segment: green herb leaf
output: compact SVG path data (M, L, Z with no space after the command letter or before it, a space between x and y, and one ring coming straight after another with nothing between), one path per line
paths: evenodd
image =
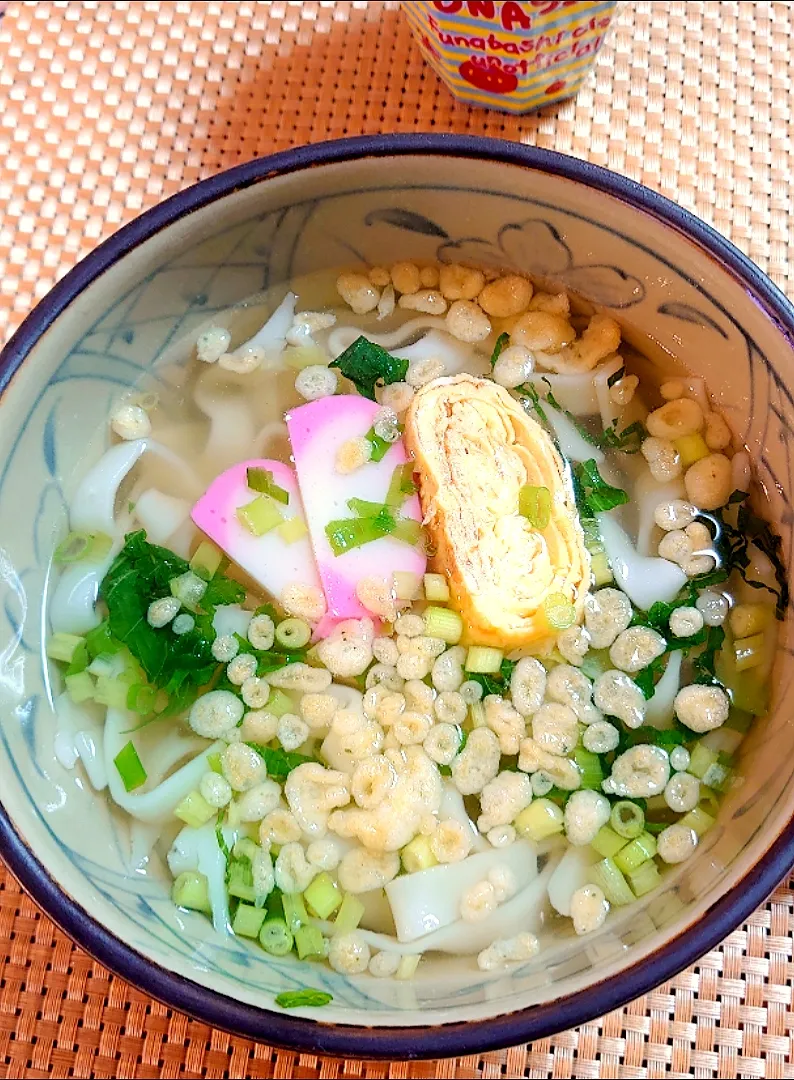
M592 432L578 420L573 413L562 407L553 394L549 380L544 377L544 381L548 387L546 398L548 404L566 417L586 442L602 450L615 450L630 454L638 453L647 433L642 423L636 421L618 433L614 424L610 425L600 434ZM537 412L545 420L545 413L538 409L538 405L534 404Z
M717 654L724 644L725 638L725 630L720 626L708 628L706 638L705 647L700 654L693 659L694 683L709 685L722 685L715 673Z
M518 392L528 395L521 403L526 410L528 404L533 409L539 418L545 425L549 426L548 416L541 403L541 399L536 388L529 382L518 387Z
M509 345L510 337L508 333L502 333L497 338L490 360L491 369L493 369L502 351Z
M487 674L466 672L466 679L479 683L483 688L483 696L494 695L504 696L509 687L511 676L517 662L506 659L502 660L499 672Z
M265 763L268 776L277 779L286 778L292 770L302 764L317 762L317 758L292 752L272 748L248 741L247 745L258 753Z
M360 394L372 400L376 400L375 387L379 384L385 385L403 381L408 370L408 361L393 356L381 347L360 336L334 361L329 365L339 369L343 376L352 381Z
M608 484L601 476L596 463L593 458L574 466L573 472L578 484L579 491L586 516L592 516L600 512L608 511L629 501L626 491Z
M148 543L144 530L127 535L124 548L117 555L100 586L100 595L108 607L108 627L113 639L126 645L152 685L166 691L170 698L168 712L177 711L194 700L198 690L209 682L220 666L212 656L211 647L216 635L211 621L215 605L240 602L246 591L237 583L218 575L208 584L201 602L202 610L196 613L194 630L182 635L175 635L169 627L154 629L147 621L148 606L152 601L170 595L170 580L190 571L188 563L167 549Z
M605 429L601 436L595 436L595 444L603 450L612 449L629 454L635 454L639 451L647 433L644 426L641 422L637 421L618 432L614 424Z
M216 821L215 835L218 846L226 862L226 871L225 876L228 881L231 854L230 849L223 835L222 828L225 815L225 810L221 809L218 814Z
M303 1007L320 1007L328 1004L334 999L330 993L307 988L302 990L281 992L274 999L277 1005L285 1009Z
M634 681L641 690L646 700L649 700L653 696L655 689L655 684L664 672L666 666L665 659L666 653L652 660L652 663L637 673L633 677Z

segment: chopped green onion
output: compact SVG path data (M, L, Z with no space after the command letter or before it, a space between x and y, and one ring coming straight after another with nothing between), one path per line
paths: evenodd
M321 919L328 919L333 912L340 906L343 900L343 892L327 872L323 872L316 876L304 892L304 899L309 908Z
M347 504L357 518L377 518L380 514L384 528L394 520L389 508L385 504L353 497L349 499Z
M749 730L755 718L753 714L739 709L732 706L729 717L723 727L723 731L728 731L744 734Z
M594 517L585 517L581 522L586 547L591 556L604 551L604 547L598 523Z
M396 972L394 978L398 980L408 980L412 979L416 972L422 957L421 953L404 955L401 959Z
M364 906L356 895L345 893L342 903L338 910L334 923L334 934L345 934L354 931L359 925L365 911Z
M734 641L733 645L736 671L740 672L759 666L765 662L767 653L766 644L766 638L764 633L759 633L754 635Z
M601 791L601 786L604 779L604 774L599 755L588 750L582 746L577 746L574 751L573 758L581 774L580 788Z
M260 495L248 503L236 509L236 516L239 522L253 535L258 537L264 535L281 524L284 519L275 501L267 495Z
M209 898L208 884L206 876L195 871L186 871L179 874L172 885L171 896L172 901L176 906L205 913L211 915L211 906Z
M308 957L315 957L322 958L325 954L325 940L321 932L316 926L305 925L298 928L294 934L295 946L299 959L303 960Z
M292 617L284 620L278 624L275 630L275 639L278 644L287 649L299 649L304 647L309 641L311 637L311 627L304 620Z
M615 865L624 873L636 870L642 863L655 856L657 846L654 837L647 832L643 832L618 852L614 858Z
M258 844L253 840L247 837L241 837L236 840L232 849L232 853L236 858L244 860L252 860L257 854L259 850Z
M130 686L127 693L127 708L139 714L144 716L148 715L154 711L158 694L157 688L145 684L137 683Z
M303 899L301 894L297 893L292 894L284 893L282 899L285 920L288 927L293 934L302 926L309 922L309 917L304 904Z
M519 513L528 520L533 527L542 530L550 524L552 503L551 494L548 488L544 486L523 485L519 491L518 501Z
M259 937L260 931L266 915L264 910L242 902L237 907L232 924L232 930L236 935L255 939Z
M417 546L424 536L421 524L417 521L407 518L398 518L390 535L395 539L412 546Z
M432 851L429 837L419 834L401 849L400 856L403 868L408 873L414 873L422 871L436 865L438 861Z
M169 586L171 594L178 599L183 606L191 611L196 612L207 588L207 582L192 571L188 571L170 580Z
M699 807L690 811L680 819L680 824L692 829L700 837L714 825L715 818L704 811Z
M591 555L591 572L594 586L600 587L611 583L614 579L606 551L602 551Z
M430 637L438 638L449 645L455 645L460 641L463 631L463 620L459 613L447 608L428 606L424 612L424 618L425 634Z
M448 582L444 575L435 573L426 573L424 576L424 586L425 596L428 601L434 603L447 602L450 597L450 591Z
M275 483L272 471L256 467L248 467L246 471L247 485L250 490L269 496L276 501L285 505L289 504L290 496L286 490Z
M416 492L417 488L413 478L414 468L413 462L408 462L395 468L390 482L385 501L386 506L397 510L408 497Z
M87 632L85 636L85 642L89 655L92 659L103 654L114 654L122 649L123 645L112 636L108 619L104 620L99 626Z
M96 677L101 676L112 678L116 676L119 672L119 667L115 657L111 655L100 655L93 659L87 667L88 672Z
M223 775L223 771L220 752L213 752L207 756L207 764L211 771L219 775Z
M287 955L293 949L294 938L285 921L280 918L269 918L263 922L259 934L259 940L262 947L267 953L277 956Z
M465 664L465 670L470 673L486 674L499 672L504 655L503 650L492 647L472 645L468 649Z
M488 726L486 718L484 706L482 701L474 701L470 706L471 725L472 729Z
M73 675L67 675L65 679L65 687L71 701L77 705L94 698L96 686L91 676L87 671L84 671Z
M718 753L701 742L697 742L690 752L690 761L686 771L702 780L707 770L718 761Z
M334 999L330 993L309 989L283 992L275 996L275 1004L283 1008L310 1007L320 1007L329 1003Z
M725 792L730 785L732 777L732 770L722 763L718 762L709 766L702 778L702 784L706 787L721 792Z
M281 360L285 366L297 371L309 366L328 366L329 361L327 351L316 345L306 345L304 346L288 346L281 355Z
M334 555L339 556L353 549L374 541L390 533L390 528L383 528L378 519L367 517L365 518L339 519L329 522L325 527L325 532Z
M422 595L422 580L419 575L408 571L395 571L392 576L393 580L394 594L396 599L404 601L412 601L420 599Z
M552 628L558 630L566 629L574 623L576 614L574 605L560 592L549 594L544 603L544 611L547 621Z
M643 832L645 817L642 809L638 804L627 800L622 800L615 803L612 807L610 817L610 825L613 831L621 837L632 840Z
M118 771L126 790L130 792L140 787L146 782L147 774L133 744L130 740L114 758L114 763Z
M297 542L308 534L308 528L304 519L298 515L294 517L285 519L276 529L277 533L285 543L290 544Z
M662 879L654 859L649 859L628 874L628 881L635 896L639 898L656 888Z
M53 558L56 563L65 564L70 564L82 561L100 561L106 557L112 548L112 538L103 533L70 532L64 540L59 544L54 553Z
M255 901L256 896L250 859L235 857L229 862L227 888L229 895L250 903Z
M376 433L374 427L371 427L364 437L371 445L370 461L375 462L380 462L394 443L383 439ZM402 427L398 425L398 430L401 434Z
M190 569L204 580L211 580L220 568L223 558L223 553L216 545L207 540L203 540L199 545L190 560L189 565Z
M635 898L623 874L612 859L607 857L592 867L592 873L595 879L595 883L600 885L610 903L619 906L631 903Z
M80 636L62 632L57 632L52 635L47 643L47 656L54 660L71 664L77 650L81 648L86 648L86 643L84 638Z
M87 669L89 665L89 656L85 642L81 642L76 648L66 671L66 675L75 675Z
M603 826L596 835L591 844L591 845L597 853L605 858L611 859L626 845L627 841L608 826Z
M524 836L537 843L551 836L562 832L564 827L564 814L562 809L549 799L543 798L537 798L519 813L514 822L514 826L519 835Z
M288 713L292 713L297 712L295 702L285 692L277 688L271 688L271 692L265 707L268 712L277 717L280 717Z
M217 809L211 806L204 798L198 790L193 790L184 797L174 810L174 815L190 827L199 828L205 824L217 814Z
M129 683L117 677L98 676L93 697L97 703L108 708L126 709L129 689Z

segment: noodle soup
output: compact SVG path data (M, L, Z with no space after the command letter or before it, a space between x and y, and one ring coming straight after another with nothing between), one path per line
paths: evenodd
M128 818L142 864L155 847L168 861L175 905L207 915L220 935L237 935L273 955L325 961L342 973L409 979L429 953L461 956L488 972L534 957L551 935L588 935L696 852L733 783L737 749L751 722L767 710L777 624L789 603L779 542L759 510L749 462L699 380L680 369L661 371L625 341L615 320L545 283L468 266L405 263L301 279L230 311L185 346L185 357L115 404L108 419L109 449L81 481L70 508L72 531L58 547L48 653L64 673L55 750ZM278 1004L324 1004L329 996L309 989Z

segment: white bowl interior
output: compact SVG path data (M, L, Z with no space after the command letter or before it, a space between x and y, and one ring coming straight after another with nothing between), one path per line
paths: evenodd
M739 437L750 449L790 555L792 482L788 438L794 411L786 386L794 384L791 344L737 278L684 234L614 196L533 169L449 156L405 156L349 161L270 178L196 210L139 245L87 287L40 339L0 402L0 511L3 515L0 554L0 764L4 778L2 802L20 835L72 900L132 948L173 972L241 1001L269 1007L273 993L310 983L335 995L321 1019L346 1024L423 1025L494 1016L567 995L628 967L682 931L749 872L792 815L794 758L780 749L791 744L791 719L780 707L749 736L744 753L744 779L693 862L590 938L556 941L531 962L508 974L486 976L470 961L431 960L413 984L346 976L273 958L240 942L219 944L206 921L173 908L163 874L130 875L128 829L92 791L80 772L66 772L53 757L52 677L43 664L42 639L48 591L48 564L55 536L64 531L65 504L83 468L101 452L110 399L160 360L187 355L189 340L210 315L294 274L342 264L455 257L510 266L555 280L609 309L642 339L659 362L669 353L706 378ZM776 672L775 701L784 702L792 677L792 657L784 648Z

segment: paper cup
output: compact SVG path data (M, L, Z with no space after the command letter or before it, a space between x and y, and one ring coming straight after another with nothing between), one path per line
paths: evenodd
M407 0L401 5L425 58L457 99L471 104L513 113L524 113L576 94L606 36L617 0L533 0L522 2L489 0Z

